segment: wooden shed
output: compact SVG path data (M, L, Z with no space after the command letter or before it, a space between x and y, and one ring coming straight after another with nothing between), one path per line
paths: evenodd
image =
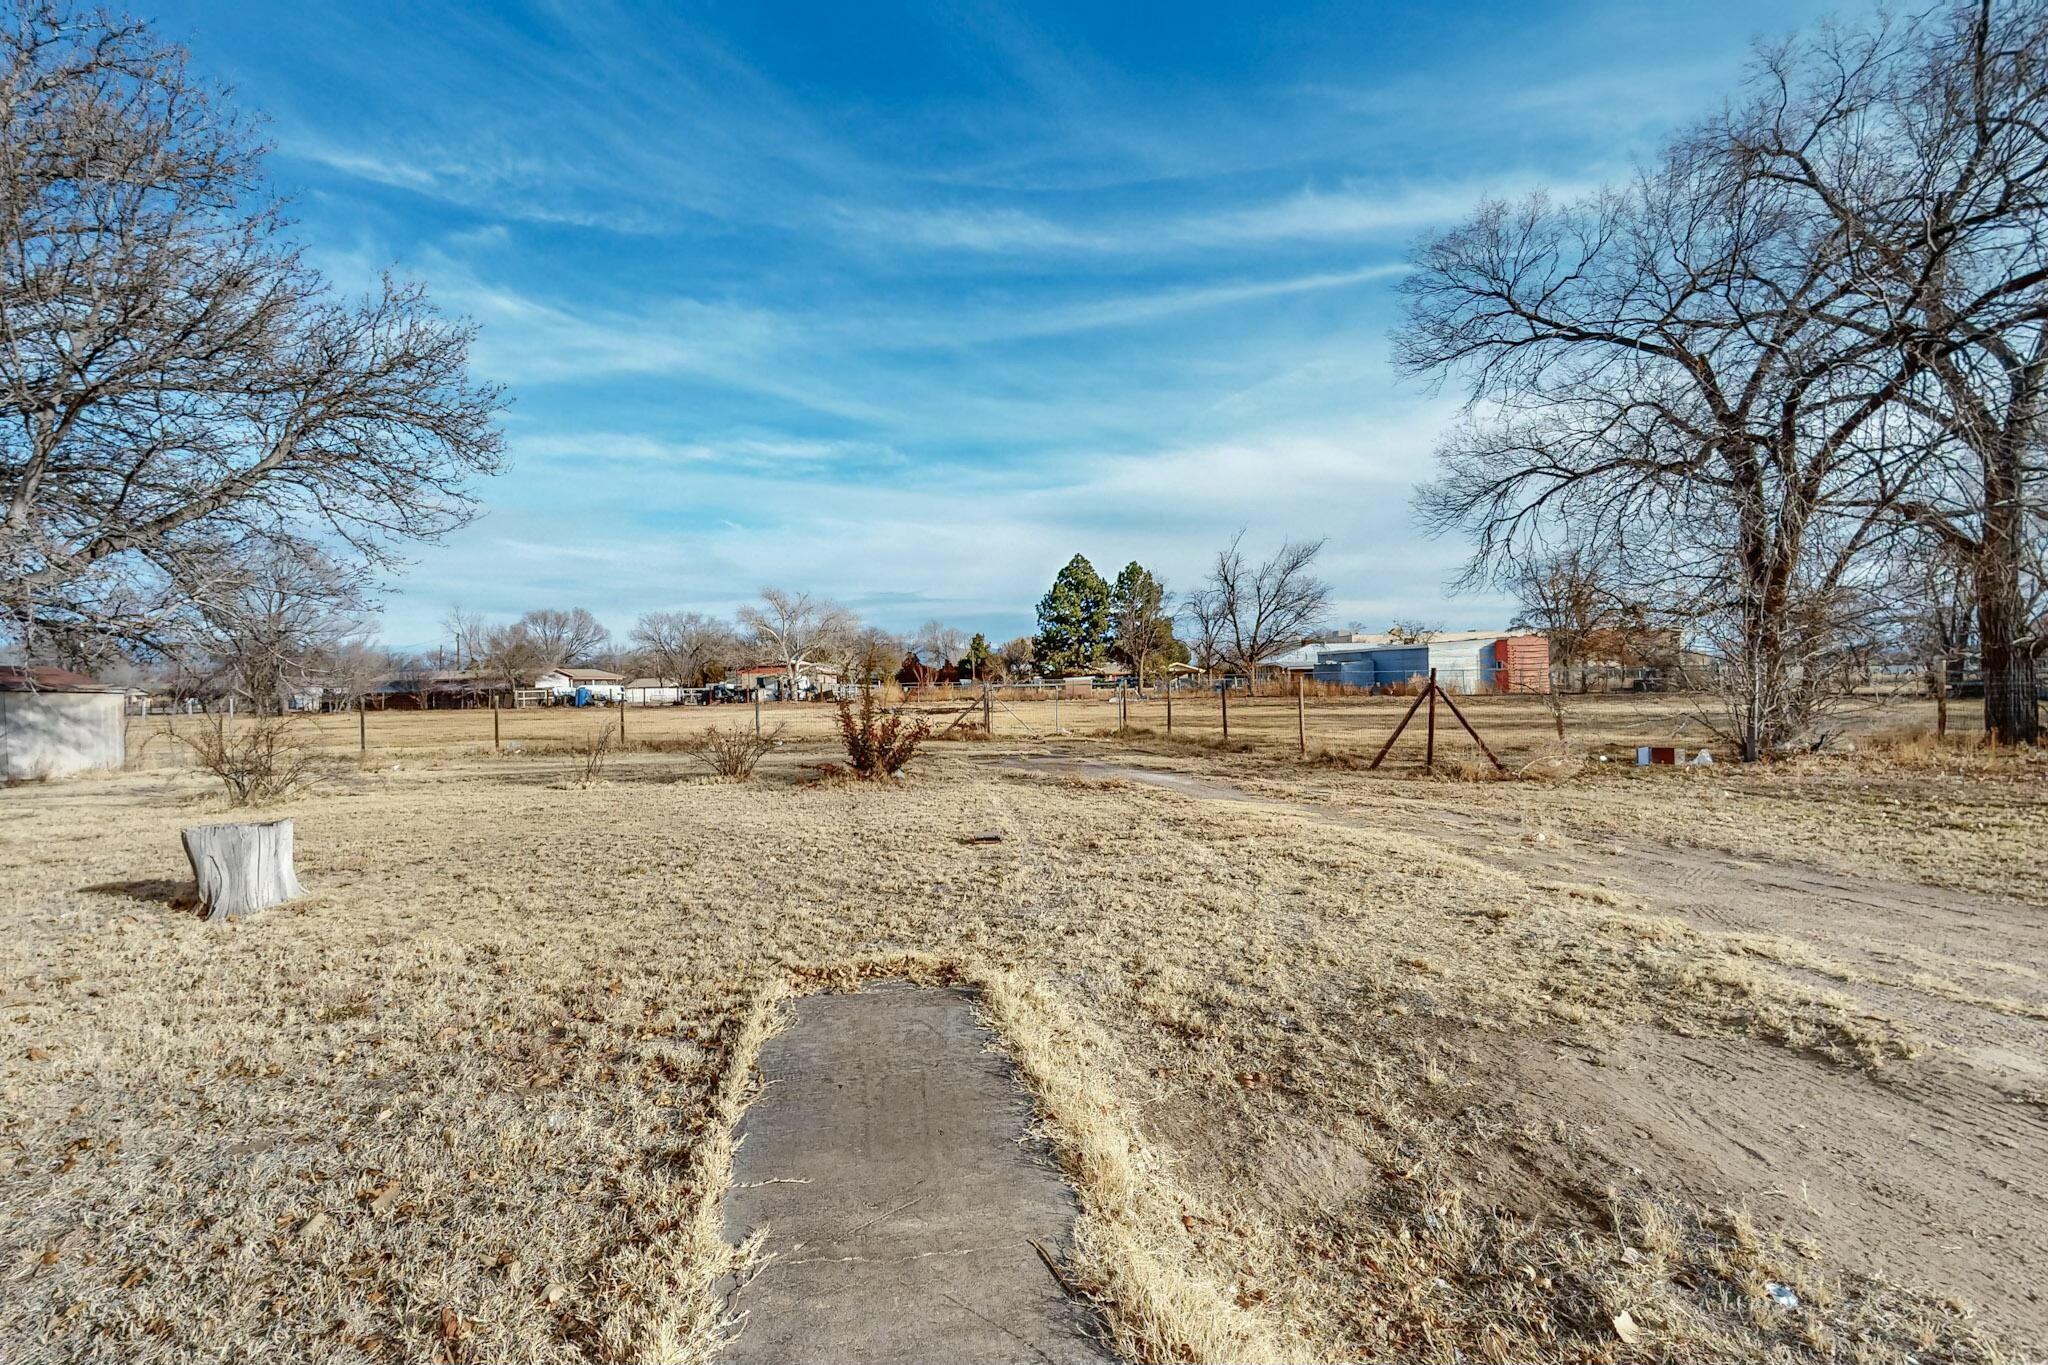
M41 780L91 770L113 770L125 766L126 689L58 668L31 666L0 666L0 781Z

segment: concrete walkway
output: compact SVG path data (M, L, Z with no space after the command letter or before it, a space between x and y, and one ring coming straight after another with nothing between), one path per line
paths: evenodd
M1024 1135L1029 1109L1026 1093L973 1017L966 992L889 982L852 994L816 994L796 1003L794 1024L768 1041L759 1063L766 1087L743 1116L733 1189L726 1205L726 1233L734 1242L765 1223L774 1260L737 1294L745 1325L722 1359L733 1362L1098 1361L1108 1358L1090 1335L1091 1315L1066 1297L1027 1239L1037 1239L1057 1256L1066 1244L1076 1210L1073 1194Z

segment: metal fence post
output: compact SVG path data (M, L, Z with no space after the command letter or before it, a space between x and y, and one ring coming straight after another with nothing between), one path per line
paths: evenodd
M359 737L359 755L366 755L367 751L366 708L364 701L359 698L358 703Z
M1426 754L1425 767L1433 772L1436 720L1437 670L1432 668L1429 674L1427 689L1429 700L1427 723Z
M1219 695L1221 707L1222 738L1227 741L1229 736L1228 721L1228 707L1229 679L1227 675L1222 681L1221 688Z
M493 700L491 709L492 713L492 733L494 752L502 752L500 721L500 712L498 704Z

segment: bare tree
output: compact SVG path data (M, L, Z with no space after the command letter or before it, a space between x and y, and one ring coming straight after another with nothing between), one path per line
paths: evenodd
M657 676L680 685L695 686L719 668L733 651L733 630L726 622L697 612L661 611L642 614L630 632L630 640L642 653Z
M1952 675L1967 658L1976 639L1975 612L1970 579L1960 551L1936 536L1932 543L1908 542L1902 553L1891 596L1900 617L1904 645L1924 666L1927 693L1936 701L1936 737L1947 735Z
M1270 558L1254 567L1240 549L1245 532L1240 531L1226 548L1218 552L1206 584L1189 598L1188 609L1198 649L1242 672L1249 686L1255 684L1257 670L1265 661L1296 646L1318 630L1329 607L1329 586L1311 573L1325 541L1287 541Z
M1225 652L1228 622L1223 599L1213 586L1204 586L1187 595L1182 602L1180 610L1187 627L1187 641L1192 662L1206 673L1212 673L1226 663Z
M958 660L965 645L966 637L965 632L936 620L929 620L920 626L910 642L911 652L915 653L926 668L934 672Z
M320 664L320 671L325 681L325 694L328 705L342 709L354 709L360 706L380 681L393 670L392 655L365 638L354 637L339 641L327 651Z
M832 655L841 641L858 628L852 614L836 604L814 598L808 593L793 593L772 586L763 588L758 602L741 607L736 617L740 625L785 668L793 692L804 670Z
M845 634L838 652L842 675L845 680L865 687L880 683L891 676L907 653L905 641L879 626L861 625Z
M258 715L273 715L289 709L290 697L307 687L334 648L362 630L365 607L361 575L296 549L258 545L247 560L209 576L214 580L199 608L202 646L217 660L234 692Z
M479 662L482 669L510 690L530 686L538 676L557 664L523 622L492 628L485 636Z
M550 609L531 611L522 616L519 623L542 659L544 669L589 663L610 646L610 633L588 610L580 607L568 610Z
M1441 621L1427 621L1417 618L1400 618L1391 623L1387 632L1388 639L1393 642L1407 644L1425 644L1445 631Z
M1817 679L1833 676L1828 652L1850 638L1854 624L1829 614L1850 600L1862 558L1886 533L1885 512L1904 472L1869 427L1906 386L1889 349L1862 326L1871 310L1843 305L1841 240L1787 205L1792 192L1733 163L1707 134L1690 134L1628 184L1560 207L1540 194L1517 206L1488 202L1465 224L1426 243L1404 288L1409 319L1397 339L1398 362L1413 374L1462 377L1471 407L1439 450L1440 476L1417 496L1428 527L1469 532L1477 546L1465 582L1511 580L1513 565L1556 544L1603 548L1646 598L1727 651L1731 736L1746 759L1759 758L1809 729Z
M442 628L451 645L453 667L458 670L478 669L486 651L490 628L482 614L464 609L460 604L455 604L442 620Z
M1557 692L1569 685L1572 671L1578 669L1578 690L1587 689L1588 648L1615 623L1617 594L1597 555L1571 546L1553 553L1530 555L1514 563L1509 585L1522 609L1511 628L1541 633L1548 641Z
M1035 638L1031 636L1019 636L1005 643L998 652L1004 677L1010 680L1026 679L1035 676Z
M2048 7L1981 0L1859 30L1832 27L1763 55L1750 101L1727 120L1727 145L1746 171L1797 193L1796 206L1846 245L1839 296L1797 301L1827 322L1865 330L1897 352L1904 409L1938 434L1934 453L1893 507L1952 548L1972 578L1983 668L1985 726L2001 742L2034 742L2040 738L2037 660L2048 651L2048 625L2028 611L2022 584L2048 477L2041 454L2048 431L2048 63Z
M27 3L0 24L0 297L0 620L33 643L95 637L161 647L189 615L222 544L305 548L309 535L370 565L390 563L397 543L443 533L473 515L471 480L500 467L499 392L468 377L469 328L437 317L419 286L389 281L365 301L339 300L285 238L282 216L265 198L259 146L248 123L188 72L184 56L139 24Z

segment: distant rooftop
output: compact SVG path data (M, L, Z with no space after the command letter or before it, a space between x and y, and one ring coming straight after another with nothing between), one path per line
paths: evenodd
M35 665L0 665L0 692L51 692L84 693L124 692L130 690L120 685L103 683L85 675L56 667Z

